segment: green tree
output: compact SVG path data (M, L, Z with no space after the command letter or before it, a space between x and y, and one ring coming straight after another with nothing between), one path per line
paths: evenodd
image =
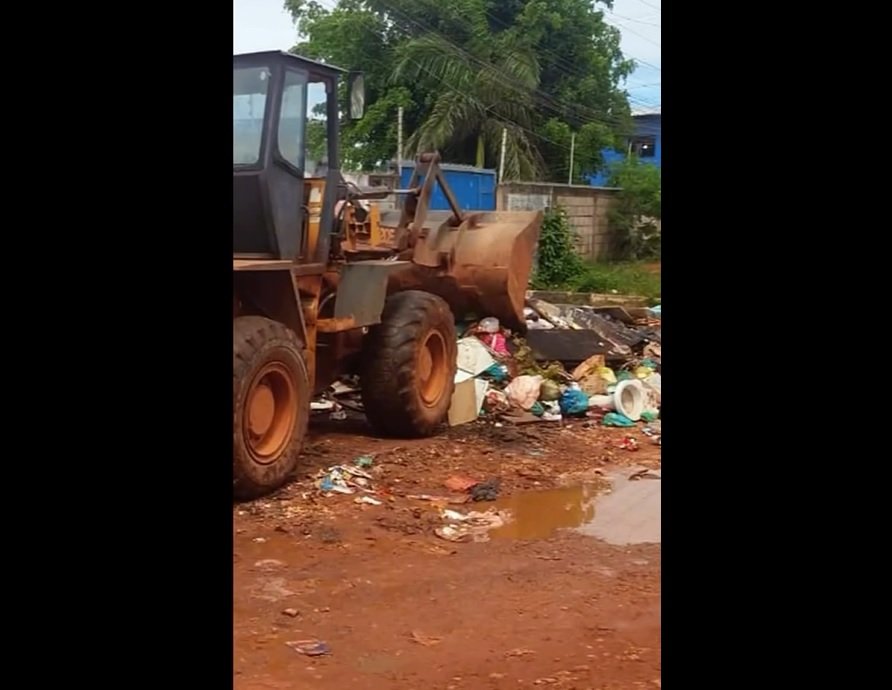
M363 121L344 124L342 139L347 160L368 168L393 157L396 147L396 110L403 105L407 153L436 146L449 161L498 166L503 129L507 132L506 177L567 181L571 132L576 134L573 179L598 168L601 150L629 131L629 104L620 84L634 66L619 50L619 31L603 22L603 13L589 0L352 0L328 1L327 8L312 0L284 0L303 39L294 49L302 55L365 71L369 109ZM613 0L601 0L600 5L609 6Z

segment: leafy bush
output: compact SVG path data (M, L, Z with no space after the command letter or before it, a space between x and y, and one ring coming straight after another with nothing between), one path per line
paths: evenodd
M573 284L585 273L585 264L576 252L573 244L574 236L573 230L564 210L558 207L546 211L539 238L537 256L537 265L530 284L535 289L571 289Z
M611 165L609 185L621 188L609 216L613 243L612 252L615 257L635 260L660 258L661 252L661 231L659 221L661 217L661 173L658 167L640 162L636 157Z

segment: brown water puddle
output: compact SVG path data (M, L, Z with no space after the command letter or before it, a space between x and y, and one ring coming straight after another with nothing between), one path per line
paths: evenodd
M661 490L660 471L656 470L643 477L630 479L634 472L628 471L611 475L601 484L588 483L541 491L521 492L496 502L496 509L510 514L510 522L489 532L490 538L531 540L548 538L560 529L572 529L582 534L598 538L613 544L661 543Z

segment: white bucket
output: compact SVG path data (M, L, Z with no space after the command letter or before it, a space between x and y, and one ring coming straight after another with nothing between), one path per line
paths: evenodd
M614 403L616 411L633 421L639 421L645 408L645 392L642 383L636 379L628 379L619 382L614 393Z

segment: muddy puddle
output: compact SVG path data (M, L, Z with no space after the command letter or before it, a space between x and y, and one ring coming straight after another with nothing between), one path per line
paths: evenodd
M496 502L496 510L507 512L511 517L506 524L489 532L490 538L531 540L548 538L559 530L568 529L618 545L645 543L661 543L661 471L628 471L612 474L601 481L539 491L521 492Z

